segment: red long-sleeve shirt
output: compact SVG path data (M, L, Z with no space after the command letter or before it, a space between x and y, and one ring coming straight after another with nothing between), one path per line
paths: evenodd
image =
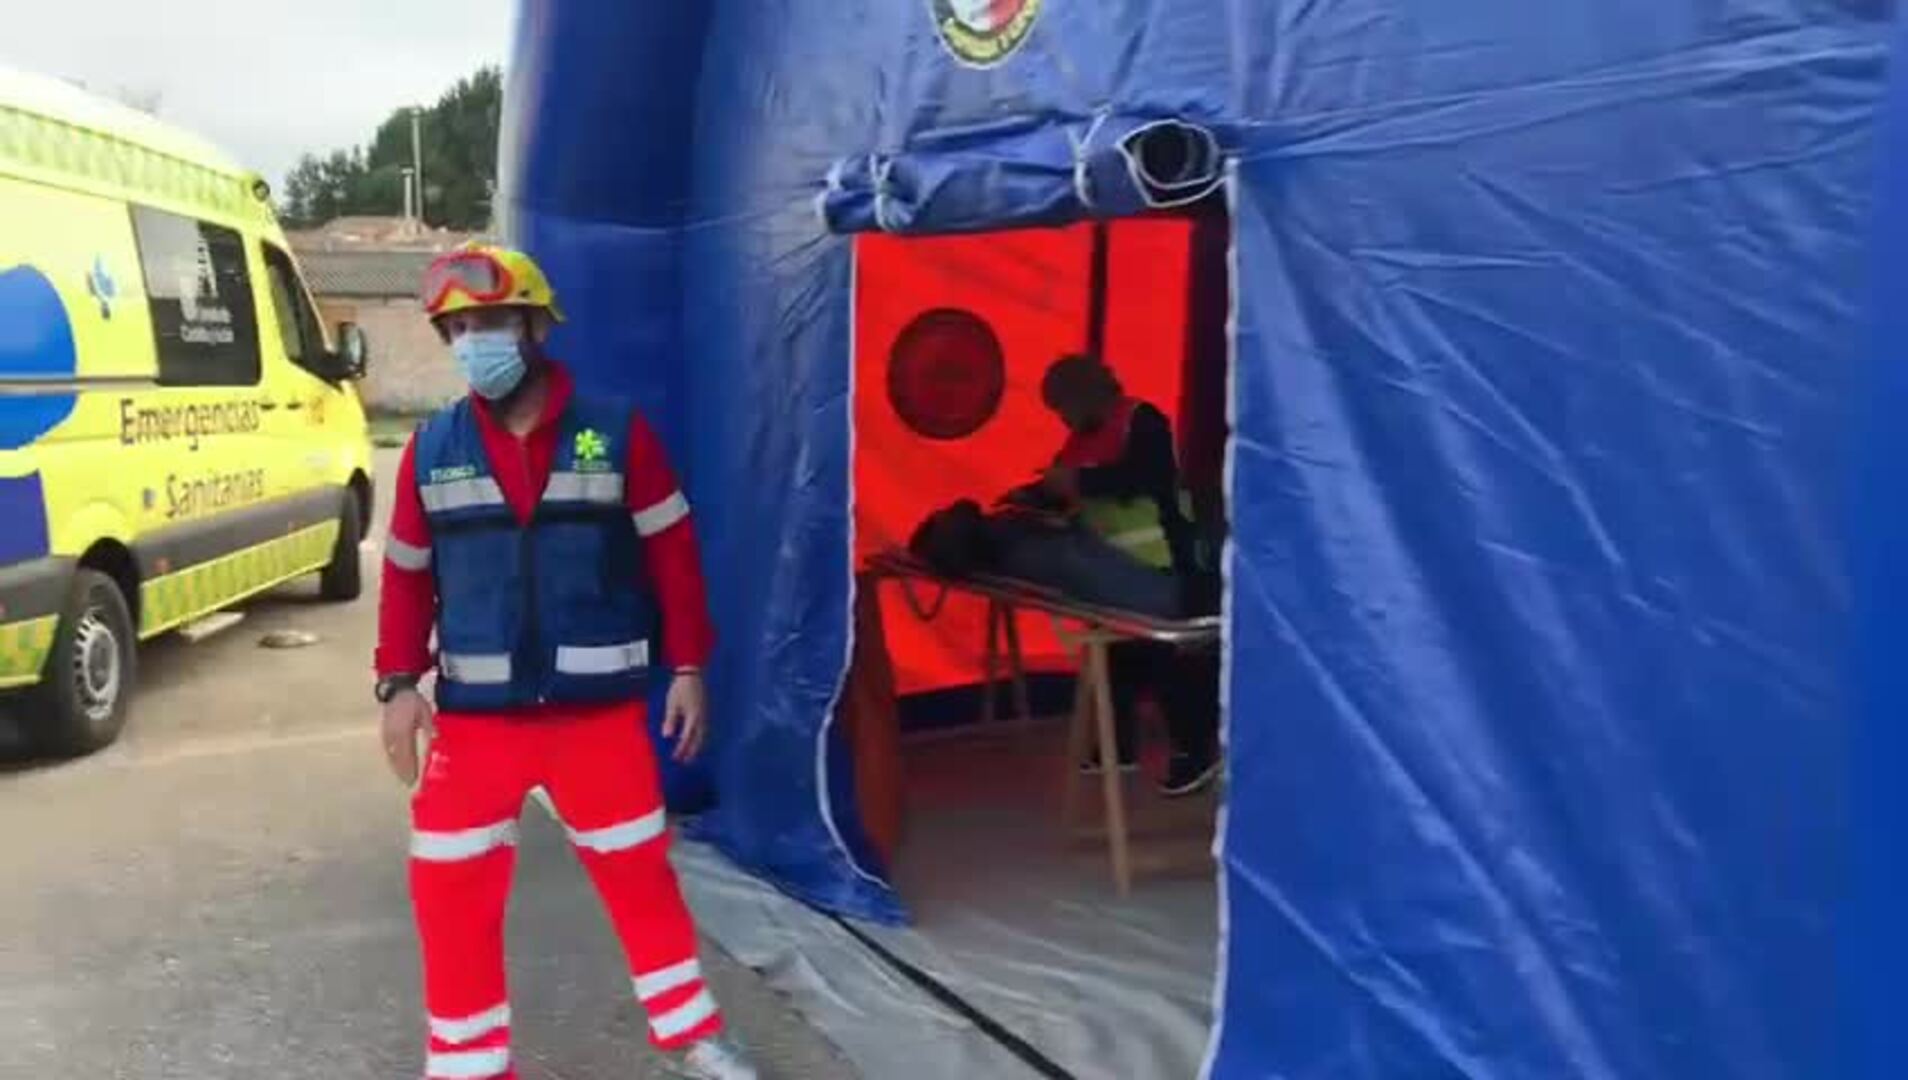
M686 504L659 439L639 415L632 420L629 455L625 471L628 504L642 534L646 574L662 613L662 655L671 668L699 667L706 662L714 642L697 542ZM383 563L375 669L379 675L427 673L435 664L430 641L437 610L435 578L429 564L430 532L415 474L415 434L403 451L393 498L392 520ZM529 434L520 439L503 426L484 399L472 395L473 410L494 477L517 519L527 525L552 472L561 415L574 395L574 383L566 370L553 362L548 373L549 391L542 414Z

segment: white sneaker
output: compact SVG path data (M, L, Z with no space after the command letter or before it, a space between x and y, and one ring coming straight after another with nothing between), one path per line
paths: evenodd
M723 1035L703 1040L691 1046L681 1059L681 1070L684 1076L700 1080L758 1080L758 1072L737 1043Z

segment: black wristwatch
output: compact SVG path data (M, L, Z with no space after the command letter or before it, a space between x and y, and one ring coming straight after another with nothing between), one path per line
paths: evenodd
M418 676L407 674L392 674L379 679L375 686L374 693L379 704L388 703L403 691L414 689L419 683Z

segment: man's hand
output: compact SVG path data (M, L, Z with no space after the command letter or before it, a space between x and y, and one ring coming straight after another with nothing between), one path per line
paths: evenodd
M1042 477L1041 486L1050 495L1070 501L1077 499L1079 492L1079 478L1077 469L1071 466L1057 465L1046 470Z
M420 766L418 736L435 737L434 715L431 705L417 689L411 688L400 692L382 706L381 737L388 764L399 780L409 787L417 782Z
M700 672L680 672L675 675L667 694L665 718L662 728L663 736L676 741L673 757L677 762L687 762L694 759L700 751L706 735L706 688Z

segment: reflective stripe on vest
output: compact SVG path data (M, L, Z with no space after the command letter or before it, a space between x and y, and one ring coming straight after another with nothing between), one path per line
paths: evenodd
M634 641L600 646L558 645L553 666L559 673L576 675L602 675L619 674L646 668L649 662L649 645L647 641ZM513 676L512 658L507 654L443 653L438 660L444 677L461 683L491 685L508 684Z
M420 497L427 512L441 513L483 506L505 506L505 498L496 481L488 476L477 476L420 484Z
M476 654L443 653L439 658L440 671L443 676L456 682L487 685L508 684L513 676L512 658L508 653Z
M1173 569L1172 552L1155 501L1149 498L1086 500L1082 506L1082 521L1096 534L1146 564L1161 569ZM1182 490L1179 498L1182 514L1191 516L1191 496Z
M579 502L606 505L620 505L624 500L624 478L620 472L571 472L552 472L543 495L543 502Z
M596 675L617 674L648 667L649 646L647 641L633 641L625 643L601 646L558 645L555 657L555 667L558 672L577 675Z

